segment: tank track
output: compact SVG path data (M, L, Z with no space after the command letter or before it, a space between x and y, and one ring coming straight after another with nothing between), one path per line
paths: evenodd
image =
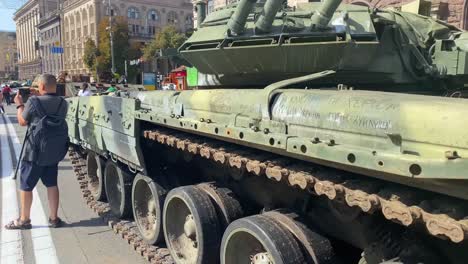
M72 148L69 149L69 154L83 197L90 209L97 213L108 226L113 229L114 233L122 238L140 255L150 263L157 264L173 264L174 262L168 249L166 248L149 245L146 243L140 235L137 227L134 221L122 220L115 217L110 213L110 208L108 204L104 202L96 201L92 195L88 188L88 181L86 175L86 161Z
M431 193L425 192L420 190L362 176L354 177L349 173L285 157L199 136L165 128L159 128L143 131L144 138L162 145L220 163L230 170L237 169L239 173L248 172L259 177L266 177L271 180L307 191L313 195L324 196L331 200L338 201L347 206L359 208L362 212L371 214L380 211L387 220L392 221L407 227L412 226L418 229L426 230L428 234L457 243L468 240L468 211L463 201L453 198ZM446 208L455 208L449 212ZM427 200L427 196L435 199Z

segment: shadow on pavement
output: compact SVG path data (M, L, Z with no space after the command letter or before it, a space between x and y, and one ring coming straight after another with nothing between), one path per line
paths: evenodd
M81 220L79 222L69 223L64 221L63 225L57 229L67 228L82 227L100 227L105 226L107 227L108 225L103 222L101 218L96 217L91 219ZM33 225L32 228L35 229L49 228L49 226L43 225Z

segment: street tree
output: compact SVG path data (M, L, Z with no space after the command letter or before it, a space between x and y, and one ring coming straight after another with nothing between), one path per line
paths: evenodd
M180 33L174 26L170 25L165 27L160 31L156 33L155 37L149 44L144 47L143 52L143 56L146 61L150 61L156 58L160 49L177 48L181 46L186 39L185 34Z
M142 53L143 45L139 42L135 42L130 44L130 47L128 53L128 59L129 61L133 60L137 60L141 58L143 54ZM141 70L139 66L137 65L128 65L128 73L127 80L130 82L136 82L137 80L137 76L141 75Z
M88 69L90 71L94 74L96 73L96 59L98 55L98 50L95 41L89 38L88 38L85 43L83 59L83 61L85 65Z
M127 20L123 17L114 17L112 27L114 47L114 57L116 69L116 72L120 74L120 75L124 74L125 60L129 59L128 58L129 48L129 36L128 25ZM105 19L101 21L98 27L98 35L99 39L98 50L99 55L97 58L97 70L99 74L110 72L111 68L111 51L109 25L109 21Z

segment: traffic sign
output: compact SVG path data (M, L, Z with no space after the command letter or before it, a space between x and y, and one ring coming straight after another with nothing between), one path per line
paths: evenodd
M52 47L51 49L51 53L56 54L63 54L64 52L64 51L63 47Z

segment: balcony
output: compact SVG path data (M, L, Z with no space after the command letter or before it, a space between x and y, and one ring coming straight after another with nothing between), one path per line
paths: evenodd
M129 34L130 38L135 39L139 39L150 40L154 38L154 34L152 34L144 32L131 32L130 30Z

